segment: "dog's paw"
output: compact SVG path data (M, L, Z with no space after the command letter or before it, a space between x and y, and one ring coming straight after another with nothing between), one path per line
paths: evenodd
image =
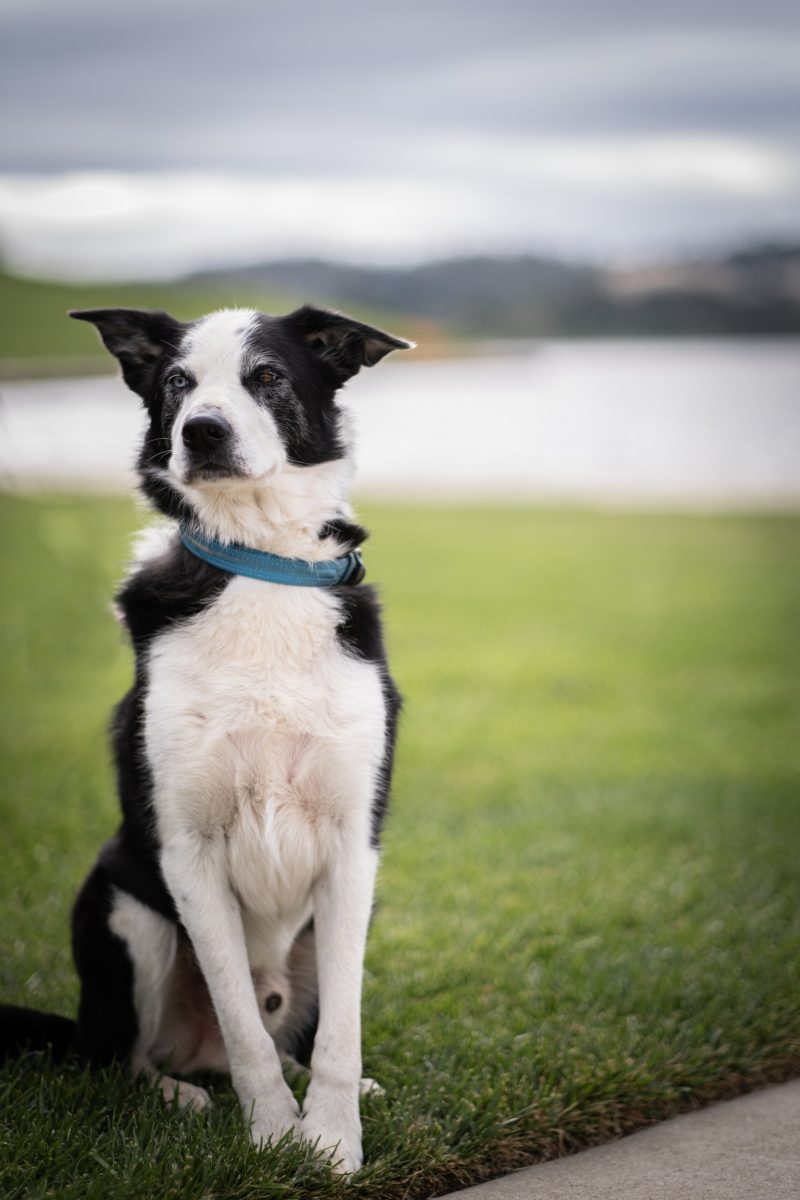
M207 1091L203 1088L183 1080L178 1080L168 1076L162 1076L159 1081L160 1088L165 1100L169 1103L176 1099L179 1109L200 1112L211 1105L211 1100Z
M296 1103L287 1088L287 1097L271 1097L267 1100L259 1100L245 1110L245 1117L250 1120L250 1136L254 1145L263 1146L270 1142L275 1143L288 1134L297 1134L300 1126L300 1114Z
M330 1158L332 1168L336 1173L349 1175L357 1171L363 1162L361 1124L358 1108L358 1094L344 1097L339 1091L332 1093L313 1093L313 1080L306 1101L300 1132L303 1140L315 1146L317 1153Z
M360 1080L359 1087L359 1094L362 1096L382 1096L386 1094L384 1088L372 1078L364 1077Z

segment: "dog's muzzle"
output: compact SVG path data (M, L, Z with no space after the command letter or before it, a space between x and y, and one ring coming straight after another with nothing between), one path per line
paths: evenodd
M205 412L188 416L180 433L187 460L186 481L201 479L217 479L240 475L241 471L235 460L234 448L235 438L233 427L221 413Z

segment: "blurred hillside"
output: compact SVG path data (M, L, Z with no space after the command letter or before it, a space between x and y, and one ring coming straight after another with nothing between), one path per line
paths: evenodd
M243 306L284 313L297 304L289 290L258 279L229 279L221 277L149 283L101 282L92 284L61 282L16 277L0 271L0 378L114 373L116 365L103 348L93 328L68 319L68 310L113 306L150 309L164 309L183 319L190 319L222 307ZM420 342L440 345L446 341L445 333L423 318L382 309L373 304L356 301L348 306L355 316L379 325L392 326L400 333Z
M461 337L522 337L635 335L662 336L778 334L800 334L800 246L767 245L716 259L612 270L530 256L460 258L408 268L358 267L315 260L291 260L196 276L197 284L266 288L292 296L342 306L360 305L419 314Z
M725 257L612 270L536 257L459 258L412 267L360 267L317 260L290 260L199 274L172 283L58 283L0 274L0 370L5 377L114 370L93 332L66 319L67 309L106 306L164 308L185 319L231 304L281 312L307 300L347 310L362 318L417 340L422 355L449 353L476 339L617 336L695 336L800 335L800 246L757 246Z

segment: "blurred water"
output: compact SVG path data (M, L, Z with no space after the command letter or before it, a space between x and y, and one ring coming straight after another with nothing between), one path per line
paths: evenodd
M647 504L800 505L800 342L779 341L555 342L467 358L427 361L398 356L354 379L346 390L359 428L359 488L362 493L495 497ZM128 487L141 419L136 400L117 379L96 378L0 384L0 478L7 487L49 484L96 487Z

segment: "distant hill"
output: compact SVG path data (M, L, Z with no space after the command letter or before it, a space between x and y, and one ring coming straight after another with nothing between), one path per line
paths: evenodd
M276 288L298 299L344 307L358 305L415 314L441 324L456 334L472 336L536 336L559 332L564 310L596 294L599 276L593 269L534 257L504 258L475 257L434 262L411 268L383 267L358 267L318 260L289 260L195 276L195 281L204 285L212 282Z
M458 258L411 267L360 267L318 260L288 260L200 273L176 282L77 284L26 279L0 273L0 370L5 375L115 369L91 330L67 319L67 309L107 305L164 308L185 319L228 305L247 305L281 313L305 300L351 311L354 315L419 341L421 354L438 354L465 340L518 337L800 335L800 245L753 246L723 257L612 270L531 256Z
M456 337L607 336L611 335L686 336L699 335L800 334L800 246L768 246L751 248L717 259L616 270L569 264L534 256L458 258L411 267L357 267L318 260L287 260L194 276L196 284L271 288L293 297L346 307L355 305L412 313L441 325Z

